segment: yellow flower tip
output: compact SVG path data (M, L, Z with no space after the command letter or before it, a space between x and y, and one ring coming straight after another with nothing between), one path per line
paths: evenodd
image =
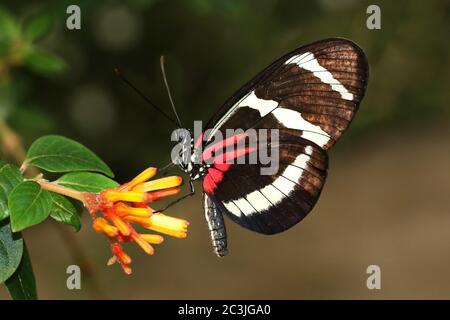
M157 171L157 168L151 167L149 167L142 172L131 181L130 184L135 185L143 182L148 180L156 175Z
M176 230L187 230L187 228L189 224L189 222L183 219L172 217L159 213L155 214L153 214L149 219L151 224L155 226L159 226L165 228Z
M187 237L187 233L179 233L175 235L173 236L180 239L188 238Z
M93 222L92 226L95 231L99 233L102 233L103 231L104 225L108 223L107 222L104 218L96 218Z
M186 238L189 222L185 220L167 216L163 214L157 213L148 218L144 218L132 216L128 216L124 217L125 221L136 223L140 225L145 228L162 233L175 237L180 238Z
M151 202L159 200L165 197L171 196L176 194L180 192L182 190L178 187L172 187L174 188L170 188L156 191L151 192L147 192L147 195L146 202Z
M153 211L149 208L147 208L131 207L125 204L120 202L115 205L115 212L119 215L123 217L124 216L133 216L147 218L151 216Z
M92 225L93 229L97 232L106 234L108 237L113 238L117 236L119 231L116 227L112 226L108 223L106 219L100 217L95 219Z
M167 189L180 186L182 183L182 178L179 176L168 176L170 177L166 177L151 181L144 182L136 185L136 186L132 188L133 191L142 192L156 191L157 190Z
M147 234L140 234L140 237L144 239L146 241L151 244L161 244L164 240L164 238L163 237L159 235Z
M181 231L177 232L171 235L171 236L176 238L183 239L187 238L187 231Z
M152 255L154 254L154 250L152 246L146 241L138 234L134 234L133 233L132 238L147 254Z
M148 180L154 176L155 176L157 172L157 168L151 167L149 167L142 172L137 176L129 182L117 187L117 190L122 191L126 191L130 190L135 186Z
M144 202L146 197L146 193L141 192L129 191L120 191L113 189L107 189L101 193L102 198L109 202L127 201L128 202Z
M169 235L174 237L181 238L187 238L187 230L189 223L185 220L167 216L163 214L158 213L153 215L149 218L150 224L147 226L143 226L148 229Z
M117 228L121 234L125 236L129 236L131 233L131 229L129 225L120 218L117 216L114 215L110 217L112 222Z

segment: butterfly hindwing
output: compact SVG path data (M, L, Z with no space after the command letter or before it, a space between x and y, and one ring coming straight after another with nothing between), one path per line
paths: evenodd
M302 220L313 207L318 199L325 180L328 161L326 152L316 145L307 140L300 138L289 129L281 129L279 141L273 151L278 152L278 168L273 175L261 174L261 167L257 164L235 164L228 166L212 164L210 169L203 182L205 191L218 207L234 221L251 230L266 234L271 234L284 231Z

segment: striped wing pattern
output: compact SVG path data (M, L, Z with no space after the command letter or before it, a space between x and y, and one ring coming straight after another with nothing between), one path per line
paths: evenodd
M204 188L209 200L213 202L220 211L242 226L254 231L266 234L282 232L299 222L311 211L318 199L326 179L328 162L327 152L347 129L354 116L365 93L368 79L368 63L362 50L353 42L343 39L325 39L297 49L278 59L246 84L229 99L208 123L206 129L212 129L210 136L205 138L204 150L215 131L220 131L225 135L225 130L240 128L244 130L251 128L278 129L279 133L279 169L274 175L260 175L260 164L235 164L226 166L213 163L204 178Z

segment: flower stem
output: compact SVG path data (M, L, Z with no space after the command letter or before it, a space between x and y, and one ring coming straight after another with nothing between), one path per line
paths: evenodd
M56 193L75 199L81 201L83 204L85 200L84 193L76 190L65 187L60 185L55 182L50 182L44 179L40 179L36 181L36 182L40 184L43 189Z

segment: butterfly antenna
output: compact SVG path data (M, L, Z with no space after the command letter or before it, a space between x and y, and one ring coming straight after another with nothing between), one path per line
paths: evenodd
M168 83L165 70L164 61L164 56L161 56L160 58L160 62L161 70L164 82L169 99L175 116L177 120L178 124L178 125L180 128L182 127L181 122L175 107L171 93Z
M179 120L178 122L173 119L168 115L160 108L156 105L141 91L130 82L123 74L120 69L116 68L114 68L114 74L126 84L131 88L149 104L168 120L177 126L179 126Z

